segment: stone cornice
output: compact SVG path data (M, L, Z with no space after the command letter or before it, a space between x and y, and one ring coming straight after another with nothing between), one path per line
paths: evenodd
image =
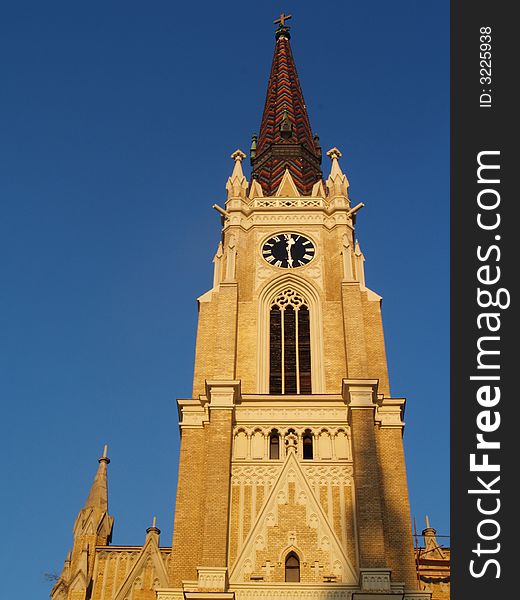
M317 197L258 197L247 203L243 200L231 200L226 205L227 212L224 222L224 231L235 226L247 232L254 227L269 225L284 225L291 223L323 226L330 230L337 226L344 226L352 230L354 229L348 199L344 197L336 197L329 203L325 198Z
M199 399L177 399L177 406L180 429L189 428L202 428L205 422L209 422L209 415L207 405L207 400L204 396Z
M381 428L397 428L402 429L405 424L403 420L406 401L406 398L391 398L385 397L378 400L378 405L376 410L375 419L376 423L379 423Z
M342 384L342 395L345 403L352 409L375 409L378 399L377 393L378 391L379 379L343 379Z
M233 409L235 405L241 402L241 380L206 380L205 384L206 390L206 396L209 400L209 409Z

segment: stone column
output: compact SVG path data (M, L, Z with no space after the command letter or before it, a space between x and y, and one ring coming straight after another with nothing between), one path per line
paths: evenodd
M210 421L207 428L207 434L205 460L206 468L205 491L205 503L203 519L203 544L201 562L197 568L198 574L198 592L224 592L227 588L227 562L229 519L229 509L231 478L231 464L233 417L234 406L240 394L240 382L228 380L213 380L206 382Z
M178 400L181 423L181 440L173 540L172 545L171 580L173 586L181 586L183 580L195 580L197 576L197 567L200 563L203 544L203 519L205 475L205 456L206 432L203 425L207 419L207 412L200 400Z
M402 438L404 426L403 418L405 398L384 398L379 401L375 419L380 423L377 433L381 470L381 478L387 562L392 571L393 580L403 582L407 590L416 590L418 587L412 531L404 452Z
M379 465L374 419L375 408L374 397L377 397L377 380L349 380L343 381L343 389L344 397L349 407L352 441L354 477L356 495L358 536L361 568L376 568L385 566L385 553Z
M377 399L378 379L343 379L343 396L349 408L349 419L351 427L354 476L359 556L360 579L359 583L364 600L388 598L392 597L391 578L391 571L386 562L380 467L374 420Z

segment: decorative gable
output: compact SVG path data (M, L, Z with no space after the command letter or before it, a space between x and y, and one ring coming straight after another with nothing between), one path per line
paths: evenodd
M290 197L292 198L301 196L299 192L290 173L289 169L286 169L277 191L275 195L277 197Z
M309 482L294 452L289 452L285 463L262 508L254 525L247 536L230 575L230 583L246 583L252 580L270 582L284 581L285 560L291 552L297 555L301 564L301 582L320 583L326 580L350 584L356 584L358 577Z
M114 600L132 600L134 597L134 591L150 591L150 598L155 598L155 594L154 590L160 587L168 587L169 583L168 577L165 565L157 542L158 536L149 534L139 556L115 595ZM148 597L141 593L138 597Z

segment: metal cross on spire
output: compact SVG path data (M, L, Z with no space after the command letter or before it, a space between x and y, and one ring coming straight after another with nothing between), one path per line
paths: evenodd
M286 15L282 12L280 15L279 19L274 20L274 24L280 24L281 28L285 26L285 21L291 19L292 17L292 15Z

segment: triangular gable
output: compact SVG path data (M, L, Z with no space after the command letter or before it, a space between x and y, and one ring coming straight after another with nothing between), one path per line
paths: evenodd
M288 169L286 169L277 191L275 195L277 197L299 197L300 195L297 189L293 179Z
M142 574L146 566L149 559L151 559L155 577L159 579L159 583L160 587L169 587L169 582L167 572L158 546L154 537L150 536L145 543L136 562L121 585L114 599L115 600L124 600L129 594L134 583Z
M325 198L326 196L325 190L324 188L322 179L319 179L314 185L311 194L312 197L320 197Z
M436 560L440 559L444 560L446 558L441 547L438 545L436 537L433 535L424 535L425 544L425 548L423 554L424 558L429 559Z
M83 570L84 569L80 569L74 576L69 584L68 589L71 590L85 590L87 587L87 577Z
M97 508L88 507L79 512L74 528L74 536L76 537L80 535L105 535L110 537L113 525L114 518L107 513L107 512Z
M253 179L251 183L249 194L249 198L252 199L259 197L263 197L263 191L261 186L259 182L255 179Z
M50 595L51 599L55 600L57 599L66 598L68 591L68 587L63 579L60 579L53 588Z
M244 544L230 573L230 583L239 583L246 563L255 563L252 558L255 554L259 541L266 539L268 527L276 526L279 500L284 496L289 481L293 481L297 484L298 496L296 502L305 504L307 511L307 526L317 530L318 539L327 545L331 566L339 561L341 570L343 583L357 584L358 577L327 517L320 503L316 497L294 453L290 452L283 467L274 484L254 525L245 539ZM289 546L283 551L289 550Z

